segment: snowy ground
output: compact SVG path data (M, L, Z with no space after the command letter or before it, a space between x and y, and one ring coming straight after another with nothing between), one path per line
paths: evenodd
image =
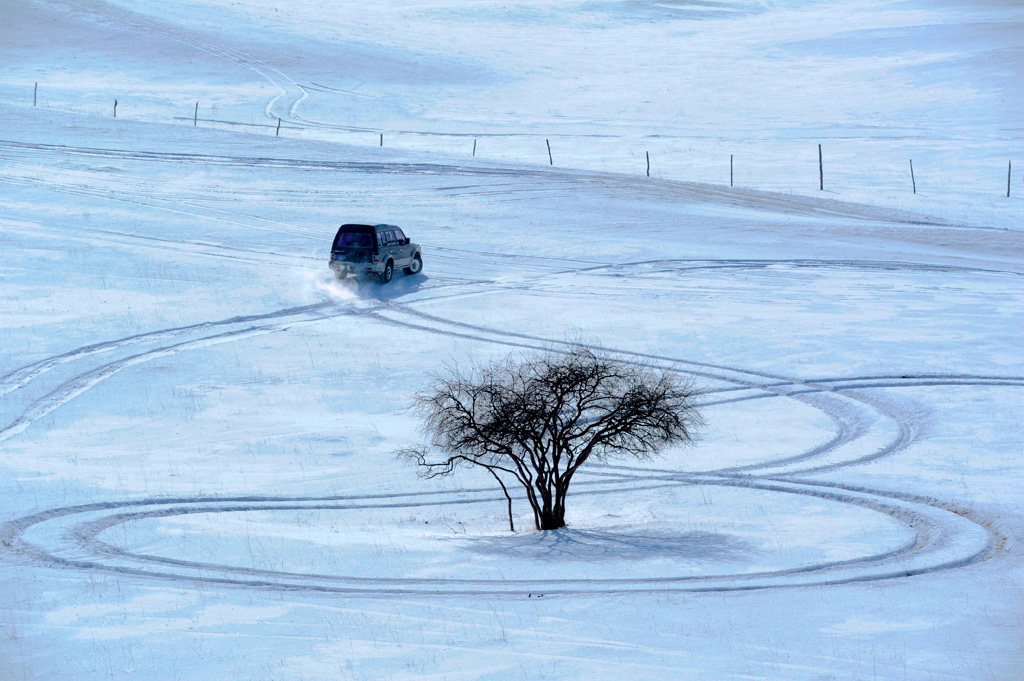
M1016 2L710 2L382 3L357 9L312 2L83 2L23 2L7 8L0 39L0 471L0 679L1017 679L1024 660L1022 342L1024 256L1019 178L1005 198L1006 160L1021 159L1021 10ZM422 482L392 452L418 440L410 396L445 361L475 362L575 339L694 376L708 391L702 444L645 464L596 465L576 485L563 532L506 532L503 500L488 477L465 473L448 483ZM388 284L334 282L324 254L340 221L392 221L424 246L425 273ZM824 197L817 189L817 143L829 153ZM902 167L913 157L920 191L910 195ZM728 154L735 153L737 188L728 188ZM558 157L547 167L546 137Z

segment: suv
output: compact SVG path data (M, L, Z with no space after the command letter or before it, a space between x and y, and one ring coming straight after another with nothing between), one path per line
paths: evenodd
M349 273L366 276L377 275L382 283L388 283L392 278L395 268L402 267L407 274L418 274L422 269L422 259L420 245L411 243L398 226L384 224L374 225L344 224L339 229L333 241L329 265L338 278L345 278Z

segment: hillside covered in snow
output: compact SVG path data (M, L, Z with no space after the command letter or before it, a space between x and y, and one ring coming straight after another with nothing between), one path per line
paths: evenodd
M1014 0L801 2L622 1L349 3L194 0L29 0L5 5L0 49L0 679L784 679L1015 680L1024 661L1022 407L1024 278L1023 9ZM581 468L561 531L529 532L525 501L515 500L520 532L508 532L502 492L483 471L426 482L394 452L425 440L412 401L434 373L575 342L696 381L706 421L699 443L650 461L614 460ZM398 224L423 250L424 272L388 282L335 278L327 265L333 232L345 222Z

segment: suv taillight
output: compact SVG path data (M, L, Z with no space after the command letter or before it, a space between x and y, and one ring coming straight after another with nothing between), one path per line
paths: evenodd
M373 263L379 263L380 261L380 256L378 255L373 255L372 260Z

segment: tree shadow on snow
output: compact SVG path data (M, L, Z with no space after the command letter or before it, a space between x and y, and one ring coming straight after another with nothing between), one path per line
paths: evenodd
M554 562L578 560L598 562L614 560L641 560L661 558L690 562L739 560L750 554L753 548L747 541L728 535L703 532L673 533L590 530L563 528L563 529L475 539L463 545L466 550L479 554L504 556L537 561Z

